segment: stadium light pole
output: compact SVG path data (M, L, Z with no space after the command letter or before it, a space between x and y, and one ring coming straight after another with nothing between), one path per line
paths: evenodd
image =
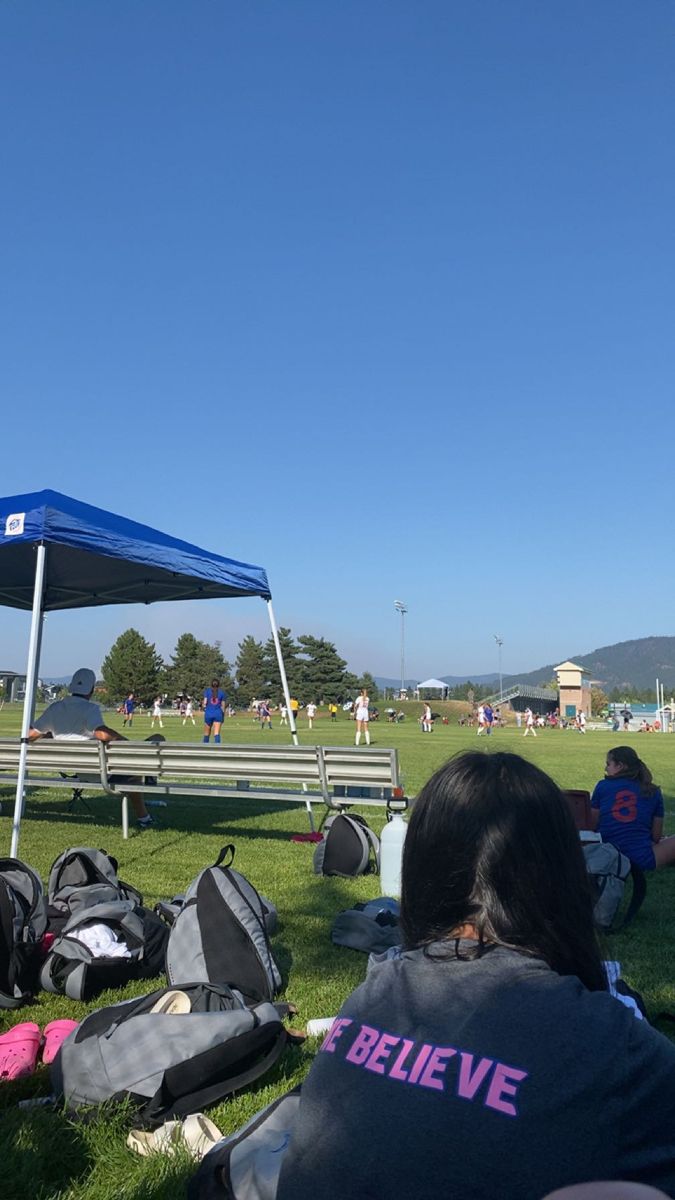
M493 636L496 642L498 649L498 661L499 683L499 698L501 703L503 690L502 685L502 650L503 640L499 635L495 634Z
M404 636L404 626L405 616L408 610L406 604L399 600L396 600L394 606L396 611L400 612L401 620L401 641L400 646L401 668L401 694L405 689L405 664L404 651L405 647Z

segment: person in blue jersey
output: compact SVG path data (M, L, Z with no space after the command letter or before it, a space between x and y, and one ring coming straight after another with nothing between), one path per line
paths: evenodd
M220 731L224 718L224 712L223 708L226 697L224 691L220 688L218 679L213 679L210 687L205 688L203 701L204 715L204 728L203 743L209 743L211 731L213 733L215 743L221 743Z
M634 864L644 870L650 870L675 863L675 837L663 837L664 806L661 790L654 784L650 771L631 746L619 746L607 752L605 778L596 785L591 799L593 828L599 831L604 841L612 843Z
M133 723L133 717L136 705L133 691L130 692L123 702L123 727L127 726L131 727Z

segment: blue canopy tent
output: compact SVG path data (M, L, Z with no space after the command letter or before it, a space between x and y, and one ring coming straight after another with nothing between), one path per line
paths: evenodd
M267 576L264 569L217 555L133 521L49 490L0 499L0 604L32 611L21 738L22 742L10 855L17 855L23 799L28 735L34 711L43 619L45 612L102 605L249 596L259 596L266 602L277 655L293 740L298 742Z

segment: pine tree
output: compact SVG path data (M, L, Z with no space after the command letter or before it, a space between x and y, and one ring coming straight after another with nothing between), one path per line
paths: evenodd
M269 682L266 670L266 660L262 643L255 640L251 635L247 635L240 644L235 666L236 678L237 696L240 703L248 705L252 699L266 696L269 689Z
M341 694L337 699L342 702L346 700L354 699L361 688L362 684L355 674L351 672L345 672L343 679L342 690Z
M380 691L371 673L365 672L359 680L358 685L359 690L365 688L368 694L370 701L377 701L380 697Z
M325 639L306 634L300 636L298 640L301 657L301 688L303 700L329 701L338 700L343 693L345 685L346 662L338 654L334 644Z
M117 702L133 690L138 700L147 703L157 694L162 666L162 660L154 644L150 643L135 629L130 628L118 637L102 664L102 674L110 699Z
M230 664L223 657L219 641L211 645L198 639L192 633L184 633L179 637L170 662L166 670L167 688L171 695L183 694L200 699L212 680L218 678L221 688L228 696L232 696L233 686Z
M279 640L289 687L290 695L299 697L301 680L300 667L297 656L298 647L288 627L280 627L278 631ZM270 636L263 649L265 675L268 682L269 694L272 701L280 701L283 697L283 692L280 673L273 639Z

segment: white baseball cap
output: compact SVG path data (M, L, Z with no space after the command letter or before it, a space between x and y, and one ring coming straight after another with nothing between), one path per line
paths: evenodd
M74 673L69 686L69 692L73 695L77 695L87 697L94 691L96 680L95 674L91 669L85 668L80 668Z

